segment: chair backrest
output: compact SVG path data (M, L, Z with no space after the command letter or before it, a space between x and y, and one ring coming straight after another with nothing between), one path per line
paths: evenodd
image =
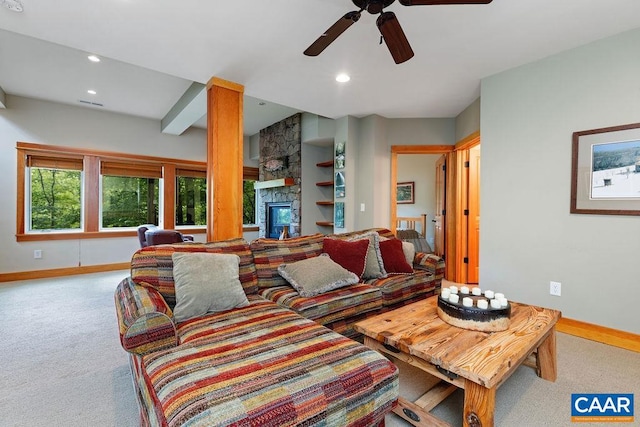
M159 228L156 225L152 224L144 224L139 226L138 226L137 230L138 238L140 243L140 247L142 248L148 246L148 245L145 234L147 230Z
M182 233L174 230L166 230L157 228L155 229L150 229L145 232L146 242L147 246L152 246L164 244L182 243L184 240Z

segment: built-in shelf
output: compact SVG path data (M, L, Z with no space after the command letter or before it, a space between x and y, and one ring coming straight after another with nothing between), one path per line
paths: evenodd
M334 201L316 201L316 205L328 206L332 206L334 205Z
M282 179L277 179L265 181L258 181L254 182L254 189L261 189L281 187L287 186L291 186L295 184L294 178L280 178Z
M322 162L316 164L317 167L333 167L333 160L328 161Z
M319 226L324 226L331 227L335 224L334 223L330 221L319 221L315 224Z
M319 186L323 187L332 186L334 185L334 182L332 181L325 181L323 182L317 182L316 185Z

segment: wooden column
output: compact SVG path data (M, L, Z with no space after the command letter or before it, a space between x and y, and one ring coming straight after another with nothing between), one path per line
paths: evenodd
M214 77L207 83L207 204L208 208L207 217L207 241L217 241L233 238L242 237L243 133L243 98L244 86Z

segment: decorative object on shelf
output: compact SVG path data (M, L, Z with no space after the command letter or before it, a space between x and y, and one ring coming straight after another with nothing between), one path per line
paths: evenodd
M572 163L570 213L583 214L616 215L640 215L640 123L574 132L572 142Z
M341 169L345 168L345 159L346 141L336 143L335 148L335 169Z
M265 162L264 165L265 170L272 172L283 169L288 167L288 157L281 157L279 158L273 158Z
M334 227L339 228L344 228L344 202L336 202L334 206Z
M289 226L286 225L282 227L282 230L279 237L279 240L284 240L288 238L289 238Z
M345 177L344 172L336 172L335 175L335 179L334 183L335 187L335 197L338 198L344 198L345 196Z
M397 183L396 192L396 200L398 204L415 204L414 193L415 182L411 182L401 182Z

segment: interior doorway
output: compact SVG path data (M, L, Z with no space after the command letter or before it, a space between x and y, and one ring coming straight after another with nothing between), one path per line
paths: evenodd
M445 279L461 283L479 283L480 186L480 135L478 131L453 146L391 146L391 201L390 215L391 219L390 229L395 232L397 223L396 188L398 181L398 154L439 154L439 160L434 172L434 182L436 197L436 207L433 217L428 219L434 226L434 252L445 259Z

